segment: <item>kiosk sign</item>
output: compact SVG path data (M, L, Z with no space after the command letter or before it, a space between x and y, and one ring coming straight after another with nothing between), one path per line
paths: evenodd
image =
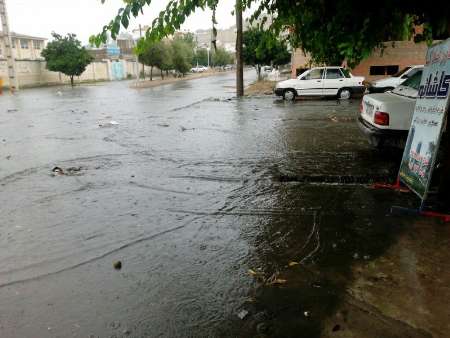
M402 181L423 200L425 200L428 192L444 126L449 100L450 78L450 39L430 47L427 52L426 61L420 85L412 122L401 164L399 176Z

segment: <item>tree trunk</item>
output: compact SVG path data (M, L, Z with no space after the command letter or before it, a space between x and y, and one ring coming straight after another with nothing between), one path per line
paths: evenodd
M164 80L164 75L162 70L160 70L162 80Z
M258 81L262 80L261 79L261 65L256 65L256 69Z
M70 76L71 86L74 87L74 76L72 76L74 75Z
M153 80L152 75L153 77L153 66L151 66L150 80L151 82Z
M237 97L240 97L244 95L243 70L243 57L242 53L243 45L243 29L242 6L242 0L236 0L236 8L235 12L236 18L236 26L237 30L236 43L236 91Z

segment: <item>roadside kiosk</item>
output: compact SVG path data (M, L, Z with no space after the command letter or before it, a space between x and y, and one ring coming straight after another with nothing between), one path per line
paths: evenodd
M446 222L450 222L450 205L445 205L443 210L433 210L437 204L426 206L430 196L442 199L445 194L448 203L450 193L446 177L450 175L450 127L448 123L448 119L450 84L450 39L431 46L428 50L426 57L426 64L424 68L409 134L400 167L397 183L393 186L385 185L376 185L377 188L389 188L400 191L412 191L422 200L419 209L411 209L399 207L392 207L392 214L413 214L432 217L438 217ZM407 188L406 190L402 185L403 183Z

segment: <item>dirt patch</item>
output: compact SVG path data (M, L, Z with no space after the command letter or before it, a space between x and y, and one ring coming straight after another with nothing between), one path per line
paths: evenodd
M265 80L261 81L257 81L253 83L246 88L245 89L245 95L250 96L271 95L273 94L273 91L275 87L276 83L275 81L268 81Z

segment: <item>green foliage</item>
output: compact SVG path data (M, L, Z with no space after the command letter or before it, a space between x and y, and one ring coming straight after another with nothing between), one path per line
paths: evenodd
M211 57L211 61L212 65L217 66L223 66L234 63L234 58L232 54L228 52L223 48L216 48L213 52Z
M253 19L260 19L265 15L277 15L271 27L275 31L282 31L289 27L291 33L289 38L291 43L294 47L300 47L311 55L314 62L335 65L340 65L343 60L347 60L348 65L352 67L368 56L376 47L383 47L383 41L408 39L412 37L414 25L425 24L425 35L415 37L416 41L425 40L431 42L433 38L444 38L449 36L450 20L450 8L448 1L388 0L379 0L376 4L369 6L365 3L358 0L313 1L309 0L299 0L294 2L286 0L262 0L259 8L254 15Z
M197 64L200 66L208 66L208 53L207 49L203 48L199 49L198 49L195 51L193 59L192 64L196 66Z
M450 32L450 7L447 0L430 1L416 0L380 0L373 6L359 0L336 0L332 1L316 0L241 0L242 8L248 8L255 3L258 7L253 16L264 24L269 16L272 20L270 29L277 34L286 30L290 31L289 39L292 46L301 48L310 54L315 62L337 65L344 60L352 67L371 53L375 47L382 47L382 42L411 36L413 25L424 25L424 34L415 37L415 41L431 41L437 38L442 39L448 37ZM215 10L219 0L170 0L165 8L153 22L151 28L146 32L146 37L151 40L158 40L175 32L195 10L209 8L213 10L213 23L215 23ZM125 6L119 10L115 18L96 36L91 37L91 42L98 44L107 40L107 32L110 31L113 39L118 35L121 25L127 29L132 16L136 17L143 12L143 8L151 4L153 0L124 0Z
M53 32L52 35L54 40L47 44L46 48L41 52L46 61L46 66L48 70L63 73L71 78L71 83L73 86L73 76L80 76L85 70L88 65L93 61L93 57L89 54L85 48L81 46L81 42L77 40L75 34L69 34L64 37Z
M169 49L166 44L162 41L153 41L145 39L140 39L137 44L135 51L136 55L138 56L139 62L151 67L151 75L150 79L152 80L153 76L153 67L156 67L162 70L167 67L167 61L169 57L170 53Z
M171 44L172 54L172 64L174 69L180 74L185 75L190 69L192 65L193 54L193 50L191 45L182 38L178 38L173 40Z
M286 43L279 38L273 31L265 30L260 26L250 28L249 30L244 32L243 41L243 58L245 63L255 67L259 77L260 75L261 66L266 65L284 65L290 61L290 54L287 49Z

